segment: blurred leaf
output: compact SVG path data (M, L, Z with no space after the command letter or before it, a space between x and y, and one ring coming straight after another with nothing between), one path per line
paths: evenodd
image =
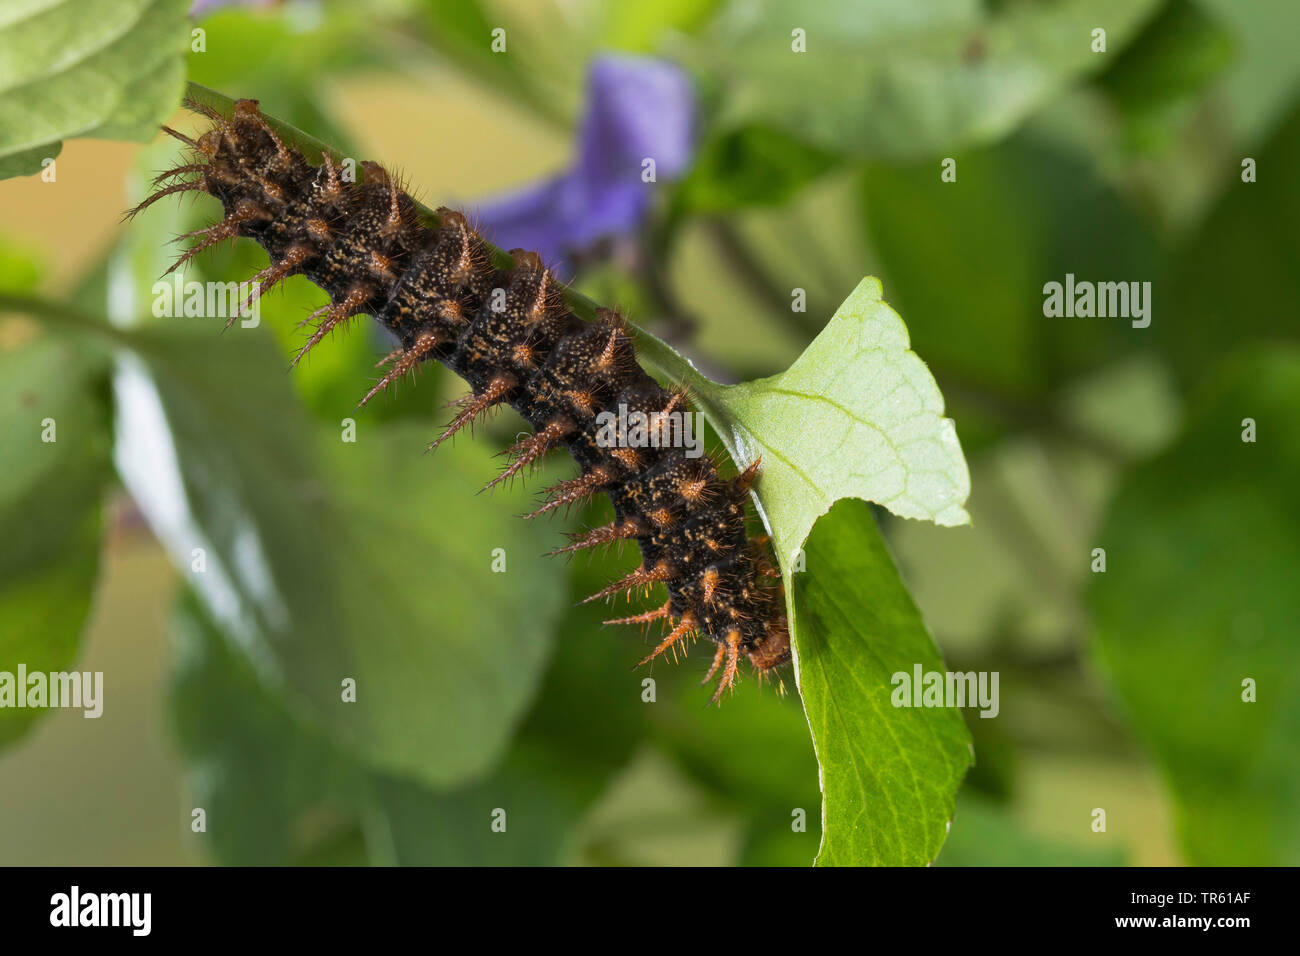
M821 767L824 829L817 865L918 865L932 863L942 846L953 811L955 794L972 759L970 737L960 712L950 708L902 708L891 705L891 675L900 672L943 670L943 662L898 574L864 502L842 501L817 523L807 544L807 570L786 583L793 593L791 623L797 642L800 688Z
M424 27L423 34L430 44L449 60L471 75L501 91L513 99L527 104L546 118L557 118L553 108L536 84L519 68L519 55L509 55L511 41L519 42L515 18L505 16L501 10L487 7L478 0L420 0L417 8ZM494 29L506 30L507 54L498 53L493 49Z
M183 53L189 40L188 10L191 0L65 0L52 4L39 0L21 0L0 13L0 179L41 171L41 158L56 156L60 139L76 137L146 141L178 104L184 79Z
M601 23L599 37L602 46L619 50L638 52L651 52L660 45L665 33L671 31L694 32L706 22L721 4L723 0L661 0L653 4L631 3L605 3L596 0L584 14L597 16Z
M217 322L171 319L127 334L126 341L146 363L125 362L117 377L120 416L133 424L116 456L125 480L181 569L191 567L194 549L204 548L208 569L192 582L222 625L238 636L264 681L285 693L304 717L375 764L441 786L481 773L498 759L535 690L547 656L551 622L559 612L561 568L538 557L551 539L545 528L517 520L529 499L518 491L474 497L495 469L483 448L444 449L433 464L418 451L433 436L430 423L391 426L352 410L366 378L353 379L340 421L356 416L357 442L340 442L342 424L324 426L310 419L295 399L283 358L263 331L236 328L217 349ZM115 256L111 304L116 320L130 324L150 309L143 292L164 269L166 237L179 230L176 210L148 211ZM493 548L503 548L511 573L492 573ZM341 703L341 681L357 681L357 703ZM375 350L361 342L345 351L373 362ZM536 572L520 573L530 560L539 563Z
M192 590L186 592L173 613L172 628L176 651L170 705L178 745L187 762L195 805L205 810L207 835L218 862L227 865L263 865L283 863L306 848L295 844L295 824L306 810L328 805L347 812L364 797L365 773L323 735L300 723L283 703L261 686L248 660L226 639Z
M1008 398L1036 396L1067 377L1107 361L1132 338L1151 334L1121 319L1048 319L1043 316L1043 285L1050 281L1064 282L1067 272L1088 280L1155 280L1159 261L1154 237L1132 211L1078 159L1022 135L1003 144L956 158L956 182L942 182L938 163L927 162L908 166L871 165L863 181L868 227L901 310L907 315L916 350L927 359L946 388L952 382L951 403L980 409L990 390ZM1157 285L1155 326L1166 320Z
M1300 802L1300 647L1294 638L1300 607L1294 572L1300 565L1300 519L1295 478L1300 472L1300 434L1294 418L1300 403L1300 352L1290 349L1239 358L1205 390L1180 439L1170 450L1130 475L1116 496L1097 542L1107 550L1107 573L1094 575L1088 597L1094 612L1098 654L1134 726L1168 776L1178 809L1180 835L1190 862L1203 865L1285 865L1300 862L1300 826L1294 809ZM1242 442L1243 420L1257 422L1257 442ZM1258 702L1243 702L1243 681L1257 681Z
M1021 436L1000 443L975 460L972 485L979 490L971 504L972 526L955 535L918 522L889 522L889 540L913 597L951 660L958 655L986 661L996 645L1034 657L1065 652L1086 618L1079 606L1078 590L1087 571L1086 560L1107 490L1105 465L1079 448L1060 442Z
M577 602L611 577L609 565L574 563L567 588L569 610L556 627L557 647L541 691L500 764L490 776L447 794L430 795L407 783L389 780L378 789L387 826L386 853L391 862L425 865L554 865L565 860L586 813L630 759L643 736L646 706L640 699L640 675L630 671L620 643L599 626L608 609ZM506 811L506 832L497 834L489 828L496 809Z
M1020 763L1019 741L997 720L982 719L976 714L966 723L977 759L966 777L962 796L979 795L999 801L1009 800L1014 790ZM950 655L948 659L951 669L961 672L968 670ZM1000 677L999 694L1004 693ZM992 661L986 661L986 666L995 666Z
M808 808L814 818L808 828L816 836L817 766L809 740L807 723L793 688L759 685L733 695L706 720L699 720L699 698L693 693L660 694L660 706L653 708L656 743L671 753L697 779L745 807L780 812L782 825L789 826L791 810L800 807ZM763 747L737 746L739 740L763 740ZM804 862L812 861L813 845Z
M21 320L0 318L0 462L0 539L6 543L0 551L0 671L15 675L21 663L29 673L67 670L75 659L97 579L102 532L102 501L112 478L105 359L76 342L55 336ZM13 741L50 710L6 707L0 710L0 747ZM43 441L47 425L54 430L54 441Z
M1135 41L1122 51L1112 67L1100 77L1099 84L1123 114L1130 143L1138 149L1152 149L1166 145L1172 134L1170 124L1181 106L1223 72L1234 59L1235 47L1231 33L1206 14L1191 0L1174 0L1146 25Z
M1300 59L1294 56L1294 38L1300 31L1300 5L1291 0L1196 0L1219 23L1232 27L1238 54L1222 85L1229 105L1226 114L1243 143L1253 144L1268 134L1293 103L1300 81Z
M611 783L584 823L577 838L580 850L567 860L581 865L674 867L679 866L731 866L737 861L742 843L742 821L684 776L658 752L646 747Z
M0 555L0 672L15 674L20 663L30 672L64 671L75 659L97 578L102 531L101 501L112 478L109 445L106 362L102 356L70 340L55 338L26 319L5 316L0 309L0 462L0 534L8 544ZM31 293L40 283L44 265L13 242L0 241L0 289L7 293ZM0 709L0 748L21 736L46 710ZM46 418L54 420L54 442L42 441Z
M372 772L298 719L256 679L256 675L193 596L180 605L175 623L180 652L171 703L198 804L207 809L209 837L218 862L241 865L295 861L330 862L304 840L304 823L330 809L337 819L362 821L370 862L431 865L554 865L562 860L583 814L630 756L640 733L639 685L627 681L628 671L607 646L595 653L580 635L591 623L561 629L566 635L542 691L499 769L468 786L445 791L429 789L408 778ZM492 813L498 808L506 810L506 832L492 832ZM619 680L629 683L628 693L613 697L607 692ZM586 619L600 612L584 606L572 612ZM590 580L570 587L573 594L590 590ZM600 720L591 720L593 708L600 709Z
M729 98L721 119L724 125L759 122L778 127L818 147L869 156L906 157L931 156L1003 136L1075 79L1104 67L1157 7L1159 0L1064 0L1049 4L1010 4L993 13L976 0L949 0L932 4L900 4L890 0L839 0L811 5L793 0L767 0L761 3L733 3L717 29L706 32L693 52L700 72L726 85ZM1091 31L1100 27L1107 31L1107 55L1093 53ZM807 53L792 52L792 29L805 30Z
M1089 850L1029 834L995 804L986 799L964 792L960 798L950 834L936 865L997 867L1018 866L1030 867L1071 866L1087 867L1124 865L1123 853L1117 849Z
M728 132L707 142L700 150L687 177L680 184L674 198L683 209L696 212L722 212L760 205L777 205L786 201L801 187L832 167L836 161L833 154L804 144L786 134L760 126L750 126Z
M820 800L816 757L810 742L808 726L797 694L790 688L757 685L744 688L702 719L695 693L667 693L661 681L658 704L652 710L656 741L692 778L722 798L746 823L746 853L756 857L745 862L767 862L776 865L808 866L814 861L820 839ZM791 829L799 810L802 831Z
M806 865L817 844L816 825L814 821L809 820L810 832L798 832L792 829L788 819L784 827L765 829L752 829L748 834L741 852L740 864L749 867L801 867Z
M205 549L206 570L190 579L220 623L234 634L269 686L282 690L302 714L371 763L438 785L452 784L493 766L536 689L561 596L555 581L562 568L539 557L551 539L544 529L516 518L529 501L521 492L474 495L495 469L482 448L463 443L428 459L418 453L431 434L425 427L356 423L356 443L340 442L338 426L314 426L295 404L282 361L265 336L240 329L216 347L215 330L181 331L188 321L174 318L167 326L131 334L131 343L148 367L126 362L115 379L120 424L117 462L123 478L180 567L192 570L195 549ZM356 680L356 703L341 703L341 681ZM509 572L491 573L494 548L503 548Z
M1223 195L1197 233L1179 253L1164 284L1169 305L1153 321L1151 330L1161 348L1174 359L1174 368L1185 388L1192 388L1205 379L1217 365L1227 343L1248 340L1295 343L1300 340L1296 303L1300 301L1300 269L1295 268L1300 244L1300 192L1293 187L1294 170L1300 169L1300 107L1298 103L1271 139L1253 157L1257 162L1257 182L1242 182L1239 164L1224 170Z
M340 148L351 147L325 105L327 83L343 81L360 70L391 66L391 57L384 54L373 30L379 19L371 4L321 3L322 9L311 16L303 8L281 7L275 10L230 8L215 11L201 22L207 38L204 52L190 52L187 63L190 81L259 100L263 108L288 122L310 128Z

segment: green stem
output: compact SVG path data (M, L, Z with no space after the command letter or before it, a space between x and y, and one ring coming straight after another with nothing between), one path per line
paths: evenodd
M102 320L61 303L42 298L0 293L0 313L24 314L43 320L51 329L84 334L93 342L109 350L120 347L133 347L132 338L124 331L108 324Z

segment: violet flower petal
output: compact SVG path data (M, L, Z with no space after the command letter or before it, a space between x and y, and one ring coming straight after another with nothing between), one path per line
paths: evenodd
M694 148L695 102L689 79L675 64L647 57L607 56L594 61L588 73L586 110L580 129L577 154L573 167L557 176L479 205L478 214L489 236L501 247L534 249L566 278L571 274L572 256L604 239L637 232L647 215L653 184L642 182L643 162L648 158L655 161L656 178L673 179L688 169Z

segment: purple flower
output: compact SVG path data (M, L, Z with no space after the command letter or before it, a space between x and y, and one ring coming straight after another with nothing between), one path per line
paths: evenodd
M561 272L571 274L574 256L604 239L635 233L645 218L655 183L642 181L647 158L654 161L655 178L674 179L688 168L694 145L695 102L689 79L679 67L666 61L644 57L608 56L594 60L588 73L586 112L582 122L575 165L556 177L482 204L477 213L489 236L501 247L535 250Z

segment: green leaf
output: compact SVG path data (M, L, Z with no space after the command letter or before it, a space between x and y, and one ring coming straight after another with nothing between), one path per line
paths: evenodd
M774 125L814 145L842 152L896 158L930 156L1002 137L1071 82L1103 67L1158 6L1157 0L1065 0L1049 4L1003 4L993 10L974 0L951 0L930 4L899 4L891 0L839 0L811 5L793 0L768 0L760 4L735 4L717 30L708 31L694 49L699 71L728 85L721 122L728 125L756 122ZM1093 53L1091 32L1097 27L1107 30L1107 54ZM792 29L806 31L806 53L792 51Z
M714 14L723 0L666 0L653 4L607 4L596 1L582 11L583 20L590 16L596 18L600 25L598 37L602 47L627 51L652 52L661 42L664 35L670 31L684 33L694 32Z
M329 426L310 418L297 398L283 358L266 328L234 328L223 338L215 321L178 318L114 334L140 361L126 360L115 380L123 427L116 458L125 481L177 563L223 627L237 636L265 683L284 695L299 716L375 766L441 787L481 773L497 762L538 686L550 649L551 626L560 613L562 564L540 556L557 543L554 529L515 517L531 509L531 498L522 487L475 495L496 472L490 453L463 441L431 458L419 454L434 434L428 421L393 424L353 410L363 384L354 380L347 410ZM174 286L170 279L154 284L166 261L164 236L182 231L173 208L147 214L113 258L110 306L115 321L129 327L150 311L150 297ZM357 681L356 704L340 700L344 679ZM355 416L356 442L342 441L344 422ZM504 553L506 573L491 570L496 548ZM195 548L204 550L205 571L193 572Z
M1099 85L1124 117L1127 139L1137 148L1152 149L1169 145L1173 137L1173 125L1187 101L1199 93L1233 61L1235 52L1232 33L1208 16L1191 0L1174 0L1149 22L1135 41L1122 52L1111 69L1100 77Z
M714 137L701 147L686 178L679 184L674 199L681 207L692 212L722 212L755 206L778 205L788 200L800 188L832 167L837 159L832 153L804 144L784 133L759 126L749 126Z
M77 137L147 141L156 134L158 125L177 107L184 80L184 53L188 44L188 0L21 0L0 12L0 179L40 171L42 158L56 156L61 139Z
M583 640L564 640L539 696L500 766L486 777L455 789L434 789L408 778L373 771L301 720L259 681L234 639L212 620L193 594L180 603L174 619L179 652L171 702L177 733L198 803L207 810L209 843L219 863L234 865L286 863L312 853L326 823L326 840L359 820L365 834L364 856L372 862L430 865L554 865L562 861L582 817L628 759L640 735L645 706L624 665L612 654L595 654ZM600 610L574 606L561 634L590 632ZM578 569L568 591L573 598L590 591L594 570ZM493 810L506 809L508 824L505 834L490 830ZM628 687L625 694L610 694L620 681ZM592 706L600 707L601 720L591 720Z
M516 518L531 501L521 489L481 497L474 493L495 473L492 458L470 442L441 449L433 459L419 454L431 435L425 426L370 423L359 415L355 443L341 441L342 425L317 425L305 416L293 397L283 362L265 333L239 329L221 341L210 324L186 332L187 320L173 319L166 328L131 332L124 337L146 364L125 364L115 381L120 421L117 461L126 483L156 531L223 627L235 635L267 684L285 695L297 712L373 765L445 787L494 765L537 688L563 592L555 585L563 564L543 557L556 533ZM342 680L356 680L356 703L341 702ZM507 572L491 571L495 548L503 549ZM194 571L195 549L203 549L205 570Z
M956 156L956 181L943 182L936 163L870 164L863 178L864 216L893 298L909 321L917 351L927 359L942 385L955 384L949 402L960 402L958 384L1012 399L1042 396L1059 381L1107 361L1136 338L1150 333L1119 320L1045 319L1042 312L1043 284L1072 273L1081 279L1141 279L1158 274L1157 244L1148 227L1086 163L1025 131L995 146ZM979 303L980 321L971 321L971 303ZM972 400L962 410L980 407Z
M1095 541L1108 552L1106 573L1093 575L1088 599L1095 616L1096 650L1131 722L1166 774L1176 802L1179 830L1189 862L1200 865L1296 865L1300 853L1300 657L1294 629L1300 618L1300 591L1295 586L1295 569L1300 566L1300 518L1295 479L1300 472L1300 432L1294 417L1300 402L1300 352L1279 348L1270 354L1254 353L1236 361L1206 389L1174 447L1127 476ZM1242 441L1243 419L1255 420L1257 441ZM1256 701L1243 700L1247 678L1256 684Z
M205 810L206 832L217 861L227 865L269 865L289 862L294 853L306 851L310 837L299 822L309 811L322 818L326 809L346 819L365 795L366 774L324 735L296 719L288 707L261 684L248 660L212 619L195 593L187 589L172 614L172 635L176 651L169 703L175 740L187 763L196 806Z
M921 865L935 861L953 815L955 794L974 752L961 713L950 708L903 708L893 706L891 676L897 673L942 670L944 666L863 502L844 501L817 524L807 545L807 572L793 576L791 624L797 643L800 688L822 771L824 837L817 860L818 865Z
M15 674L20 663L30 672L64 671L75 660L97 577L102 531L102 501L111 478L106 369L104 358L76 343L52 336L25 319L0 315L0 462L0 534L7 543L0 555L0 672ZM39 286L42 264L8 241L0 239L0 288L7 293L28 293ZM0 708L0 747L13 742L49 710Z
M1292 39L1300 29L1300 7L1291 0L1253 0L1248 4L1235 0L1196 0L1215 20L1232 29L1238 54L1224 81L1222 89L1227 104L1226 117L1243 142L1252 143L1267 135L1274 125L1283 119L1300 83L1300 60L1291 55L1293 48Z
M1300 105L1296 103L1269 141L1249 156L1257 161L1257 182L1243 182L1239 158L1224 175L1221 197L1189 242L1177 253L1168 281L1170 322L1156 318L1151 325L1157 342L1170 357L1183 386L1190 389L1206 379L1218 365L1223 349L1221 330L1230 324L1233 340L1300 342L1300 325L1295 321L1295 310L1278 304L1300 302L1300 270L1295 269L1295 250L1300 247L1300 192L1293 188L1291 171L1300 168Z
M543 92L544 84L520 67L520 57L514 46L527 31L527 19L516 16L492 5L485 5L478 0L423 0L417 9L419 31L439 53L475 79L494 87L510 98L525 104L544 117L555 119L556 115ZM494 29L505 29L511 55L501 55L492 49Z
M0 462L0 539L6 543L0 551L0 672L15 674L21 663L29 673L67 670L75 659L97 579L102 531L102 500L112 478L105 362L79 344L10 320L0 319ZM0 709L0 747L18 738L49 709L18 709L8 706Z
M316 17L295 16L291 7L272 11L261 7L216 9L201 20L206 36L205 51L190 53L187 59L188 78L194 82L258 98L263 108L293 123L305 123L332 139L340 135L330 117L325 87L332 82L344 82L360 69L379 69L392 66L392 53L377 42L381 22L372 5L331 3Z
M450 791L434 793L390 777L376 783L376 807L385 823L376 841L376 857L386 862L420 865L554 865L564 862L586 813L629 759L644 733L645 704L640 701L640 675L632 673L599 626L608 609L578 603L609 577L608 567L574 563L566 591L569 610L555 629L559 639L542 688L502 761L489 776ZM491 832L492 814L499 808L506 811L507 828L504 833Z
M820 334L786 372L768 378L726 387L695 377L693 389L739 466L763 459L757 494L778 555L788 568L815 522L839 498L855 497L876 502L901 517L927 519L948 527L969 522L963 503L970 492L969 476L952 421L943 417L943 399L925 364L909 348L908 331L897 313L883 301L880 281L869 277L860 283Z

